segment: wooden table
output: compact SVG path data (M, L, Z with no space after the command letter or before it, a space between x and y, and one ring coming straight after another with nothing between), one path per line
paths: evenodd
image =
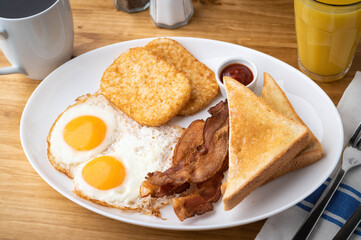
M79 206L65 198L53 189L33 170L24 154L20 143L19 128L21 115L28 98L41 81L31 80L19 74L0 76L0 132L0 239L145 239L254 239L265 221L261 221L246 225L222 230L187 232L158 230L127 224L104 217ZM112 0L70 0L73 13L75 34L73 55L77 56L94 49L117 42L147 37L176 36L196 37L214 39L233 43L252 48L273 56L297 68L297 49L294 23L293 0L197 0L193 1L195 12L189 24L176 30L169 30L156 27L149 16L149 11L131 14L116 10ZM320 87L326 92L336 105L342 94L357 70L361 70L361 44L357 50L353 65L350 71L344 79L333 83L319 83ZM0 67L10 65L2 54L0 56Z

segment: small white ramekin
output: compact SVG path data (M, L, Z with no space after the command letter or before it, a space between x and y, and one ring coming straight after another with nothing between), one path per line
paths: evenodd
M232 64L236 63L244 65L250 69L253 75L253 79L247 86L250 90L254 90L258 77L258 71L254 63L246 58L240 57L231 57L233 58L226 59L220 64L216 71L216 78L221 91L221 93L223 97L227 97L224 85L221 81L220 79L220 75L223 69L229 65Z

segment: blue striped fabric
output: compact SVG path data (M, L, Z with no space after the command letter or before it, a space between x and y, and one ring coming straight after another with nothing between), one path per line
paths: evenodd
M348 185L341 183L338 189L331 200L327 207L325 213L320 217L326 220L341 227L343 226L360 204L361 194L359 191ZM296 205L305 211L309 212L313 206L317 201L322 194L330 180L330 177L325 183L321 185L318 189L305 199L301 202ZM354 233L361 236L361 223Z

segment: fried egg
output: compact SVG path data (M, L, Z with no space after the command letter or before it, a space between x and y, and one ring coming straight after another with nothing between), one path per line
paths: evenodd
M121 123L118 112L104 96L98 94L89 96L83 96L77 99L77 103L66 109L58 118L51 129L47 139L48 143L48 157L53 166L60 171L71 177L73 176L72 170L77 165L91 158L107 149L118 137L120 133L117 128Z
M140 198L140 186L149 172L163 171L171 167L174 147L184 130L178 126L165 125L158 127L149 127L141 125L117 108L101 94L95 94L80 97L75 104L66 109L56 120L48 135L48 156L50 161L55 168L73 179L74 187L74 193L81 197L100 204L121 209L133 209L146 214L158 215L161 207L169 202L169 198Z
M142 126L134 121L130 121L127 126L120 126L123 133L111 147L101 154L77 167L74 173L74 179L75 193L82 197L104 205L124 209L134 209L147 214L154 212L157 207L167 203L166 198L153 199L151 204L149 204L150 198L140 199L140 184L145 180L145 176L150 172L159 171L163 171L169 168L172 163L173 150L177 142L183 131L180 127L171 126L153 127Z

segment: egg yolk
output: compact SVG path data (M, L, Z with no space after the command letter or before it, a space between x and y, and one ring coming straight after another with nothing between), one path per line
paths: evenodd
M109 156L102 156L94 159L87 163L84 167L82 171L82 175L84 180L91 186L100 190L106 190L111 189L120 185L123 181L126 175L125 169L122 163L113 157Z
M102 143L105 137L107 127L103 120L94 116L86 116L82 116L75 118L68 123L65 127L63 133L64 139L67 144L75 149L79 151L87 151L93 149Z

